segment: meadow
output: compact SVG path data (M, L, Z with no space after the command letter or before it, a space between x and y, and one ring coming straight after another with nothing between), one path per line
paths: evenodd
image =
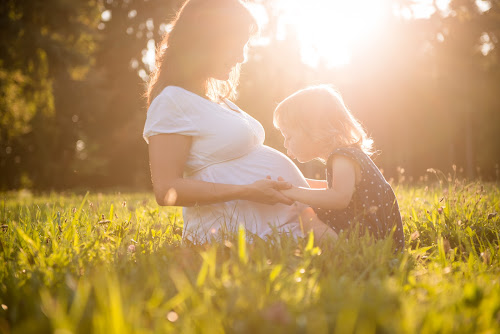
M390 240L374 241L368 236L344 235L336 242L318 242L313 235L297 240L284 235L273 235L268 239L248 242L243 229L211 245L194 245L181 242L182 220L181 209L174 207L158 207L151 193L58 193L37 196L25 191L0 193L0 333L328 333L499 333L500 329L500 196L499 184L465 180L456 176L432 171L429 182L412 184L393 183L400 205L405 230L406 248L400 255L393 252Z

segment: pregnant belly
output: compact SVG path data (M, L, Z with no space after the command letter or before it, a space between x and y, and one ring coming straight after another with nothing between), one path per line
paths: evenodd
M220 229L232 232L236 231L238 225L243 224L248 231L259 236L264 237L273 232L274 228L278 227L280 231L288 231L296 235L301 235L300 228L298 222L297 211L302 205L296 208L283 204L269 205L241 200L237 200L207 205L184 208L184 237L194 241L198 240L207 241L211 235L216 235ZM263 179L268 175L275 179L280 176L295 186L309 187L301 172L291 160L282 153L267 146L261 145L243 157L233 160L211 165L193 174L190 178L209 182L240 185L247 184Z
M295 186L308 187L306 180L298 168L287 156L272 148L264 145L261 145L246 155L240 158L208 166L190 177L194 179L217 183L232 184L240 185L249 184L264 178L269 175L272 179L276 179L280 176Z

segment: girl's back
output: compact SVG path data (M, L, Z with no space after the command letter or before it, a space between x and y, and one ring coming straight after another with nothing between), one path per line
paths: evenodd
M332 188L335 181L332 176L332 170L331 166L333 158L338 155L343 156L353 161L359 166L361 178L356 184L354 193L350 203L345 209L339 210L326 210L319 208L316 210L320 219L331 227L338 233L352 229L357 222L362 231L370 232L377 237L382 238L387 235L395 228L393 238L398 249L404 248L404 237L401 217L397 200L392 188L383 176L372 160L359 148L351 146L347 147L339 148L333 151L328 160L326 169L328 188Z

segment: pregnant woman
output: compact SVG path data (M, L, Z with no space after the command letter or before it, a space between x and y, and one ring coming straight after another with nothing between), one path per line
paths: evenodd
M143 135L149 146L150 165L154 192L159 205L174 205L183 206L184 229L183 238L196 242L206 242L218 237L222 231L233 232L240 223L250 232L263 238L275 229L301 235L297 213L299 208L294 207L291 200L281 194L279 190L289 188L290 184L307 188L307 182L292 161L281 153L263 144L265 133L261 124L229 100L235 96L239 73L239 64L245 61L247 43L250 37L257 29L257 24L247 8L239 0L187 0L171 24L171 31L165 36L158 49L155 69L151 75L146 94L149 106ZM264 179L268 176L275 180L279 175L290 183Z

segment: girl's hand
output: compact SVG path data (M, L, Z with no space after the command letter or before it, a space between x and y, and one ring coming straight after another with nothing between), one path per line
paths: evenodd
M244 199L256 202L273 205L279 203L290 205L294 202L279 191L281 190L289 189L293 186L290 183L282 181L275 181L268 179L264 179L255 182L247 186L247 193Z

